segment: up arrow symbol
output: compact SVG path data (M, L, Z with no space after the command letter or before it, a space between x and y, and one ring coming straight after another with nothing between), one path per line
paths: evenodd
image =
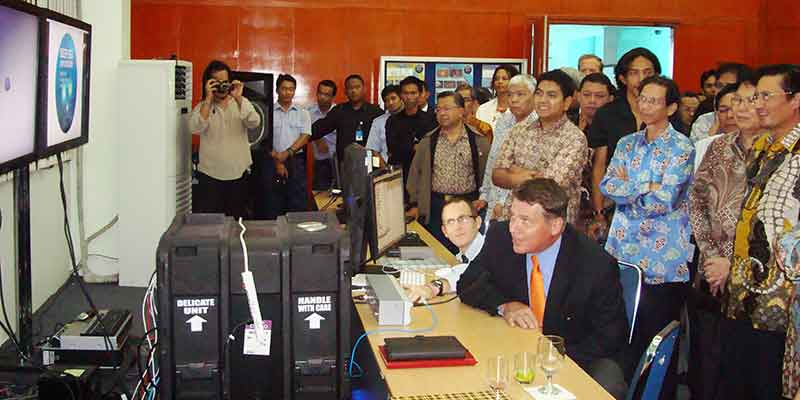
M325 320L325 318L316 313L313 313L304 319L309 322L309 328L313 330L317 330L320 329L320 321Z
M202 332L203 330L203 324L207 322L208 321L198 315L194 315L194 316L185 322L188 324L190 324L190 328L191 332Z

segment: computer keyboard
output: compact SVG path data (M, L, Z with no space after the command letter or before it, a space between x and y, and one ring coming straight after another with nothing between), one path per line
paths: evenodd
M403 270L432 271L443 268L450 267L450 265L443 261L435 257L431 258L416 260L406 260L394 258L388 258L381 260L382 264L386 267L398 270Z
M402 287L418 286L425 284L425 274L421 272L410 270L401 270L399 280Z

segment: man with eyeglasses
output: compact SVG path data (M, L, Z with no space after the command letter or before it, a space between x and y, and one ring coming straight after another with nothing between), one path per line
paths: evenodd
M754 97L756 112L763 128L769 132L754 142L751 156L753 160L747 167L748 189L736 227L730 274L727 285L728 295L724 310L721 377L722 399L772 399L795 395L800 377L800 354L796 351L797 307L793 302L794 283L788 279L776 261L775 251L782 237L798 225L800 202L800 93L800 68L792 65L771 65L760 68ZM784 376L783 387L781 392L781 376Z
M725 134L729 134L737 131L738 129L734 115L733 100L738 84L732 85L727 85L718 92L714 99L716 120L715 125L718 126L711 129L717 133L710 136L699 139L695 137L690 137L695 146L695 156L694 165L695 171L699 166L711 142Z
M482 221L472 203L468 198L456 196L446 201L442 210L442 231L447 239L459 249L456 258L459 264L452 267L436 271L437 279L427 284L409 288L408 293L410 301L415 302L421 298L428 299L456 291L458 280L466 269L468 264L476 257L483 247L484 237L479 231Z
M703 141L710 141L707 152L699 160L689 192L690 208L690 220L699 255L698 269L692 281L693 290L687 301L691 330L689 371L688 376L693 398L713 400L719 383L719 377L722 333L719 328L722 317L722 306L733 253L734 235L742 202L747 192L747 173L746 168L752 144L763 131L755 108L753 96L756 91L755 82L747 80L733 86L726 86L719 94L722 105L731 102L736 129L699 142L696 147L697 154Z
M693 255L690 239L691 229L688 218L688 188L692 178L694 149L689 138L677 131L669 122L669 116L676 113L680 96L677 85L670 79L662 76L652 76L641 82L638 100L638 112L646 128L623 138L619 142L606 174L600 185L603 194L615 202L616 206L605 249L618 260L637 265L642 269L644 278L628 366L631 373L653 337L673 320L680 320L680 311L683 306L689 278L688 264ZM667 375L662 392L672 399L677 384L675 370L676 363L672 363Z
M469 265L458 282L457 292L463 303L501 317L512 327L540 330L544 334L564 337L567 355L618 400L624 398L627 386L619 362L628 337L628 324L625 312L618 266L615 260L596 243L577 231L566 219L569 198L559 184L552 179L538 178L525 181L514 190L510 220L493 223L489 226L483 248L479 254Z
M448 241L442 230L442 209L447 200L455 196L467 197L471 201L477 199L489 149L489 141L464 123L464 101L459 94L451 91L444 91L437 96L436 116L439 127L426 134L419 143L409 170L409 178L406 186L409 197L409 208L407 215L413 218L420 218L431 234L455 254L459 249Z
M725 86L734 85L743 80L752 79L753 72L747 65L736 63L725 63L720 66L716 73L715 88L715 95L707 98L700 104L695 112L694 119L691 125L690 136L695 143L700 140L719 133L719 122L717 112L717 105L715 101L717 95Z
M613 209L613 203L604 197L599 190L599 185L605 174L608 163L614 154L619 140L627 135L640 130L644 126L638 107L639 86L644 79L661 73L661 65L656 55L647 49L639 47L629 51L622 56L614 68L614 72L618 90L615 99L598 110L588 132L588 139L589 145L594 151L592 163L592 186L593 223L605 230L608 225L607 217ZM675 113L670 118L670 122L676 130L683 131L679 116Z

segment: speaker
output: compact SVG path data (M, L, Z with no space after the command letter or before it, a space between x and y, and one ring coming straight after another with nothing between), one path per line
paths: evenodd
M248 130L249 141L252 151L266 146L271 150L273 130L273 106L274 102L273 97L273 74L256 72L242 71L232 71L230 79L240 81L244 84L243 95L250 101L261 118L261 122L258 127Z

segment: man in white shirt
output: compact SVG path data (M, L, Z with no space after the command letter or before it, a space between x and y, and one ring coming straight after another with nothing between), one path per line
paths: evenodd
M293 99L296 88L296 80L289 74L280 74L276 81L278 99L274 106L273 115L273 149L271 153L273 163L266 162L268 167L274 166L274 169L267 168L267 196L268 208L267 219L273 219L288 212L307 211L308 207L305 146L309 142L311 131L311 121L308 111L294 104Z
M390 116L404 110L404 104L401 98L400 89L399 85L388 85L382 90L381 94L386 112L382 115L374 119L367 139L366 148L374 152L379 153L381 159L384 164L388 161L388 149L386 137L386 122Z
M313 142L314 164L313 190L327 190L331 188L334 177L332 160L336 147L336 131L334 131ZM312 124L318 120L325 117L334 105L333 101L337 92L337 85L331 80L323 80L317 85L316 98L318 100L307 108Z
M436 271L437 279L424 285L409 287L409 299L414 302L422 298L429 299L447 293L455 292L457 288L457 283L462 273L466 270L467 266L481 251L484 241L484 236L478 232L482 223L481 218L470 201L463 197L453 197L446 201L442 211L442 231L449 241L458 247L459 251L456 255L457 265Z

